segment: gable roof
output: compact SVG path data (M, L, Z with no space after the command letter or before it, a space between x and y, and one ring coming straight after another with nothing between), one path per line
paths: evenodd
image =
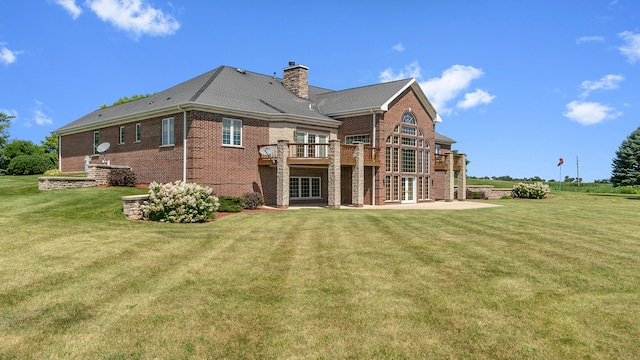
M456 143L456 141L448 137L437 132L435 132L435 141L437 144L441 144L450 145L454 143Z
M95 129L118 124L173 114L185 110L199 110L215 112L232 116L242 116L265 120L290 121L334 127L341 125L340 117L351 116L368 113L386 111L390 103L405 90L412 88L434 120L437 113L420 88L414 78L337 91L309 86L309 99L300 98L285 88L282 83L282 79L226 66L222 66L165 90L145 98L94 111L56 130L57 134L62 135Z

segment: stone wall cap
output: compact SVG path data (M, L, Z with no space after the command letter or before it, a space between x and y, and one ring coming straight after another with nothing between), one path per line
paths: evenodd
M74 177L54 176L45 176L37 178L40 180L58 180L74 182L75 181L90 181L95 182L96 180L92 178L82 177Z
M147 199L149 198L149 194L144 194L142 195L136 195L122 196L122 200L127 200L131 201Z
M112 168L119 169L117 168L124 169L128 169L132 168L130 166L122 165L115 165L97 164L90 164L87 166L91 167L106 168Z

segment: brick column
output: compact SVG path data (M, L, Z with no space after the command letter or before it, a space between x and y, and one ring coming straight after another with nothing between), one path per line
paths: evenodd
M276 207L278 208L285 209L289 207L289 186L290 170L287 161L289 153L289 147L288 140L279 140L277 144L277 182Z
M446 163L447 169L445 172L445 193L444 197L446 202L450 202L454 200L454 186L455 182L454 175L454 157L453 153L449 153L445 155L446 157Z
M357 207L363 207L364 201L364 183L365 179L364 172L365 174L364 161L364 144L358 143L355 150L354 155L356 160L356 164L352 172L352 206Z
M458 174L458 200L461 201L465 201L466 199L466 155L461 153L460 158L461 169Z
M340 149L340 140L330 140L329 145L329 157L331 162L328 169L328 208L340 208L341 202L341 182L340 184L341 176Z

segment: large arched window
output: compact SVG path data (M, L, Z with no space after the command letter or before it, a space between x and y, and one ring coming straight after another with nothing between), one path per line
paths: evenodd
M406 111L402 116L400 123L394 127L394 132L387 137L385 153L385 197L386 201L400 201L409 203L430 198L429 183L430 166L429 157L429 143L424 137L424 133L417 125L414 115Z

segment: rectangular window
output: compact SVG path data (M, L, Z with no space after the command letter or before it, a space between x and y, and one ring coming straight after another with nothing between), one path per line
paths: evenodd
M99 144L99 133L98 131L94 131L93 151L93 154L96 155L98 154L98 152L97 148Z
M392 177L390 176L385 176L385 199L386 201L390 201L392 197L391 191L392 185Z
M295 132L295 138L297 143L306 144L306 145L296 145L296 157L327 157L328 144L328 135L324 134L317 134L302 132ZM324 144L326 145L308 145L313 143Z
M162 120L162 146L166 146L173 145L175 144L174 137L174 118L168 118Z
M407 172L412 173L416 171L415 162L416 164L416 150L412 149L402 149L402 172Z
M119 130L119 144L124 144L125 142L125 126L121 126Z
M321 182L319 177L291 177L289 186L290 194L290 199L302 199L321 198Z
M416 139L412 138L410 138L402 137L401 141L402 145L416 146Z
M418 150L417 156L418 154L417 163L417 172L419 173L423 173L423 152L422 150Z
M139 123L137 123L135 127L136 131L136 136L135 140L136 142L140 142L141 140L141 124Z
M429 151L425 151L425 156L424 154L425 160L425 173L430 173L430 153Z
M393 168L393 172L399 172L399 149L397 148L393 148L393 162L392 166Z
M367 135L358 135L346 136L345 139L345 144L353 144L357 142L366 144L370 144L370 135L366 134Z
M393 164L392 158L392 154L391 152L392 148L390 147L386 147L386 168L385 168L387 172L391 172L392 162Z
M423 188L423 179L422 177L418 177L417 180L417 195L420 200L424 199Z
M393 199L395 201L399 200L399 185L401 178L398 176L394 176L393 179L393 195L392 193Z
M411 127L402 126L402 134L410 135L415 136L416 132L416 129Z
M223 118L223 137L222 144L229 146L242 146L242 120Z

